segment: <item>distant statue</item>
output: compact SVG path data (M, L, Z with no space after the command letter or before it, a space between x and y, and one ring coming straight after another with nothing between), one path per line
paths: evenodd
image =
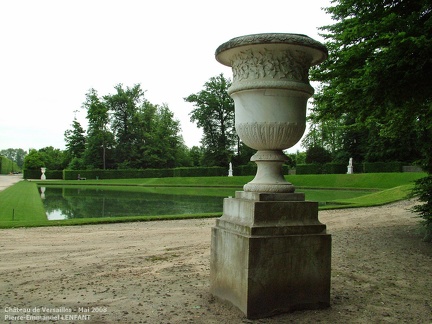
M349 164L347 168L347 174L353 174L353 160L351 157L349 160Z
M230 161L229 166L228 176L230 177L234 176L233 175L232 163Z
M45 176L46 168L45 167L41 167L41 171L42 175L41 176L41 180L46 180L46 174Z

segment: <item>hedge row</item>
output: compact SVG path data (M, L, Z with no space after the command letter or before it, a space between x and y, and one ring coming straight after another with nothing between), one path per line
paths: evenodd
M296 174L343 174L347 173L347 165L343 164L331 163L325 164L301 164L297 165L296 170ZM403 172L403 162L375 162L373 163L363 163L353 164L353 173L375 173L398 172Z
M26 168L23 172L23 178L26 179L40 179L42 174L40 170L26 170ZM63 170L46 170L45 174L47 179L63 179Z
M47 179L78 180L78 174L81 178L92 179L117 179L140 178L152 178L175 177L195 177L218 176L228 176L228 168L222 167L180 167L182 168L166 169L138 169L116 170L47 170L45 173ZM253 164L249 164L243 166L233 167L233 175L238 176L251 175L255 175L257 167ZM40 179L41 175L40 170L24 170L24 179ZM288 166L283 166L283 170L284 174L288 174Z
M186 177L228 176L228 168L222 167L194 167L190 168L184 167L183 168L167 169L138 169L116 170L47 170L45 173L47 179L55 179L74 180L78 179L78 174L81 178L92 179L117 179L140 178ZM347 173L347 164L328 163L326 164L299 164L296 168L296 174L343 174ZM403 163L397 162L391 162L387 163L381 162L369 163L353 164L354 173L370 173L393 172L402 172ZM257 167L254 163L241 166L233 167L233 176L244 176L255 175ZM24 179L40 179L41 175L40 170L24 170ZM287 175L289 171L288 165L283 165L283 174Z
M0 156L0 174L8 174L14 171L18 172L20 169L16 163L9 159L3 156Z

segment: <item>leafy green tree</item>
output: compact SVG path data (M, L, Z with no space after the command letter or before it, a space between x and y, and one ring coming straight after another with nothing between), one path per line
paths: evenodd
M430 0L334 0L332 6L326 9L336 23L321 28L329 51L329 59L312 71L312 79L322 82L322 87L315 97L314 109L318 118L324 120L338 119L344 114L348 114L359 127L375 123L379 126L379 135L391 139L397 139L402 134L409 137L408 147L416 147L422 156L422 164L430 177L432 171L432 97L432 7ZM431 195L425 195L425 207L427 211L419 215L424 218L432 218ZM429 186L425 185L419 187L417 194L423 193Z
M83 167L90 168L167 168L192 164L180 133L180 122L175 119L174 115L167 105L154 105L144 98L144 92L139 84L132 87L124 87L120 84L115 87L116 93L99 97L95 89L91 89L86 95L86 101L82 104L87 111L88 126L87 135L85 139L85 150L82 158L76 154L71 160L69 167L74 169ZM65 133L68 148L75 149L74 145L83 143L82 132L78 122L74 122L73 129Z
M69 154L71 158L79 158L83 156L86 146L86 142L85 131L82 127L80 123L74 118L72 125L72 129L66 130L64 134L66 145L66 150L68 154Z
M135 162L139 157L139 153L136 149L138 144L142 142L139 119L138 114L139 108L144 101L144 92L139 84L124 89L122 84L119 84L115 87L116 93L110 95L104 96L104 101L107 108L112 112L111 125L116 141L115 153L117 161L124 166L128 164L136 164Z
M324 148L320 146L313 146L309 148L308 148L306 152L306 160L305 162L309 164L316 163L321 164L328 163L332 161L332 158L331 153Z
M302 147L307 149L311 147L319 146L324 148L332 153L339 151L343 147L344 136L342 120L336 120L315 121L313 116L309 116L308 119L310 123L310 128L307 134L302 141Z
M300 164L306 164L306 152L300 152L298 149L295 154L290 154L289 157L290 155L293 161L294 159L295 165Z
M86 100L83 104L83 106L87 111L87 117L88 123L86 149L84 155L84 162L88 169L97 168L104 169L113 167L113 159L114 137L109 128L109 113L107 105L104 104L98 96L97 91L91 88L86 95Z
M234 146L236 143L236 134L234 128L234 102L227 92L228 88L232 82L221 74L211 78L204 85L204 89L183 99L187 102L193 103L195 107L190 114L190 118L192 122L196 122L198 127L203 129L203 136L201 140L203 151L203 155L202 164L212 166L226 166L230 162L234 152Z
M182 150L183 140L180 134L181 130L179 121L174 118L174 115L167 105L158 106L156 117L155 115L155 128L153 132L154 139L157 140L148 148L159 148L159 154L160 160L157 165L166 168L172 168L178 166L176 159L181 150Z
M36 170L41 168L42 167L46 167L46 164L44 160L43 154L34 149L30 149L29 153L25 158L24 164L24 168L30 170Z
M189 150L189 154L192 161L192 166L200 166L203 155L203 151L202 147L194 146Z
M257 151L247 146L242 142L240 140L237 135L238 144L237 142L237 154L232 157L232 161L234 165L238 166L239 165L245 165L249 163L250 163L250 159L256 152Z
M183 140L180 134L180 122L174 118L174 115L167 105L154 105L147 101L145 101L138 113L139 126L137 132L139 140L135 146L139 153L139 167L144 168L171 168L179 166L183 166L183 162L189 164L185 160L184 147Z
M42 155L46 167L51 170L61 170L65 169L68 163L67 156L65 152L59 149L50 146L40 149L39 151Z
M32 149L29 153L25 158L24 165L25 169L34 170L40 169L41 167L45 167L50 170L63 170L67 165L67 161L65 152L55 148L51 146L38 150Z

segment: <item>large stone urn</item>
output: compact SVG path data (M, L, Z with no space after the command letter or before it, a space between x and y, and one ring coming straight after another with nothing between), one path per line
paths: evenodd
M235 38L221 45L216 51L216 58L220 63L232 67L233 75L233 83L228 91L235 103L235 128L241 140L248 146L259 151L250 159L256 162L258 167L255 179L243 187L245 191L266 192L294 192L294 187L285 180L281 172L282 165L287 159L282 150L292 147L300 140L304 133L306 124L306 105L314 90L309 84L308 73L310 67L319 63L327 58L327 50L322 44L304 35L292 34L259 34Z
M235 125L238 135L245 144L258 152L251 158L258 166L255 178L244 186L244 191L236 192L235 198L225 198L223 214L212 229L210 276L210 290L213 295L235 305L250 318L258 318L295 310L328 307L330 298L331 236L326 233L326 226L318 221L318 203L306 201L303 193L295 193L295 187L285 180L281 167L287 158L283 152L297 143L304 133L306 124L306 105L313 92L308 79L309 68L327 58L327 50L322 44L304 35L272 33L250 35L234 38L218 47L216 51L216 58L220 63L232 67L234 81L228 91L235 103Z

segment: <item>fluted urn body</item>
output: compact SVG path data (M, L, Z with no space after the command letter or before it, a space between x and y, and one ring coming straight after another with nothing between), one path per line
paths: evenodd
M256 162L258 167L256 177L243 187L245 191L264 192L294 192L294 186L285 180L282 170L282 164L288 159L282 151L293 146L300 140L304 133L306 125L306 111L307 101L312 95L314 91L309 82L309 70L311 66L318 64L327 58L327 50L322 44L304 35L281 33L249 35L235 38L219 46L216 52L216 58L220 63L232 67L233 75L233 82L228 91L235 103L235 125L237 133L242 141L248 146L258 151L251 159Z

